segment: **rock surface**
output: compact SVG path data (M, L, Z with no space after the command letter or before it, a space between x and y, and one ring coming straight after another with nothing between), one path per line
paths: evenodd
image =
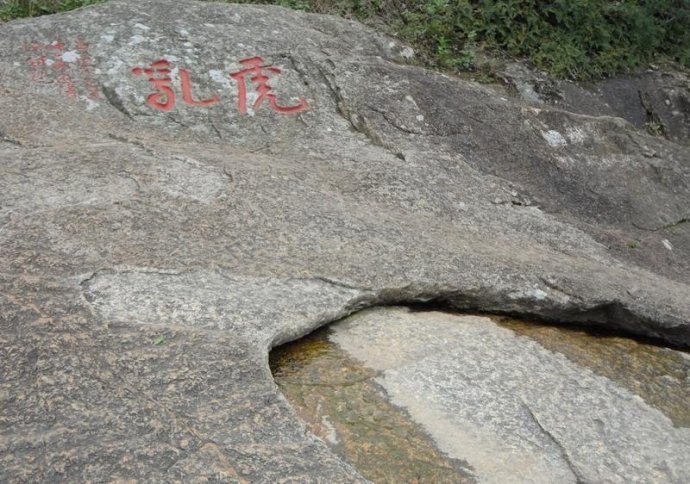
M513 86L523 100L532 104L553 106L573 112L596 116L614 116L623 118L639 128L683 144L690 142L690 70L676 66L661 69L657 66L651 66L632 75L593 82L581 83L551 79L547 75L532 71L520 64L510 62L502 71L500 75L509 85Z
M495 89L403 64L411 50L352 21L268 7L186 2L117 0L68 13L0 25L0 430L0 480L33 481L127 479L196 481L356 481L362 478L307 432L274 386L267 363L267 350L359 309L384 304L433 300L452 307L533 315L547 320L605 326L683 346L690 345L690 159L686 145L652 136L615 116L585 116L501 96ZM264 59L276 98L258 96L255 73L240 77L256 55ZM145 72L154 61L164 59L171 72ZM171 86L159 82L160 97L150 79L170 77Z

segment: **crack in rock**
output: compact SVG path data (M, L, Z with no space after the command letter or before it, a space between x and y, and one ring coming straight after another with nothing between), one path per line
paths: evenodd
M322 276L294 278L255 277L230 273L224 270L206 271L191 270L183 272L154 269L102 269L83 279L80 284L85 298L102 319L128 323L184 325L206 330L230 330L240 332L270 348L305 335L323 325L368 307L407 304L439 305L457 311L475 311L534 317L555 323L584 324L595 326L607 325L622 332L662 338L664 334L651 330L652 324L621 300L587 300L551 281L543 286L546 291L535 288L526 290L510 286L469 290L451 286L413 283L396 288L379 288L363 287ZM635 294L635 301L644 298L646 294Z
M682 225L686 223L690 222L690 218L685 217L676 221L654 228L650 228L644 227L639 225L632 221L632 225L638 229L650 232L656 232L664 230L668 230Z
M585 480L572 461L567 451L561 442L559 442L551 432L547 430L537 417L532 409L522 400L522 404L530 418L547 438L551 442L558 448L563 458L565 463L572 473L576 480L576 484L584 484L588 481Z

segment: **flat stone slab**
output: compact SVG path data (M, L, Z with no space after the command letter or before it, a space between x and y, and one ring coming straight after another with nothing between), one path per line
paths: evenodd
M538 109L486 87L408 65L411 49L355 22L272 7L188 2L118 0L62 14L0 24L0 385L0 480L57 481L120 479L187 481L210 479L269 482L284 478L302 481L356 481L362 478L307 431L276 389L266 361L269 349L360 309L377 305L433 301L450 307L531 315L550 321L587 324L657 338L671 345L690 346L690 176L688 147L644 133L619 118L586 116L548 108Z

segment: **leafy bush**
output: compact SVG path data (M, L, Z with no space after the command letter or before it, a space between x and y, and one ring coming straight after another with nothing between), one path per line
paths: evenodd
M690 67L690 0L353 0L234 0L243 3L271 3L302 10L338 14L365 20L383 20L390 33L398 35L422 52L429 63L446 68L467 70L474 68L476 52L489 48L493 53L526 58L555 76L579 79L589 79L605 77L651 61L660 54ZM98 0L10 0L0 11L0 17L5 19L61 11L102 1Z
M438 63L448 66L454 63L462 67L477 42L489 48L515 56L528 58L537 66L557 76L583 79L600 78L651 61L657 54L664 54L690 67L690 0L545 0L404 0L399 31L405 38L430 53L434 53Z

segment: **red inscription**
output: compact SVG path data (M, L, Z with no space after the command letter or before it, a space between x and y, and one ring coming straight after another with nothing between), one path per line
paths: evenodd
M187 104L197 106L205 107L219 102L220 100L219 96L214 96L211 98L204 100L197 101L193 99L190 77L188 71L185 69L180 69L179 72L181 83L183 95L183 101Z
M136 75L146 74L151 77L147 80L159 91L151 94L147 97L147 103L152 107L159 110L168 111L172 110L175 104L175 93L172 87L172 81L169 61L162 59L152 63L150 68L143 69L139 67L132 68L132 73ZM205 107L219 102L220 98L217 96L204 100L194 100L189 72L185 69L180 69L179 72L184 103L189 105Z
M88 51L88 44L78 39L75 42L75 47L79 55L79 58L77 64L80 76L89 98L93 100L98 99L100 92L98 88L92 80L94 72L94 64L93 59Z
M63 52L65 48L65 44L60 42L61 41L57 40L52 43L47 45L46 46L47 49L52 49L56 50L60 52Z
M259 56L240 60L243 69L230 75L238 84L238 109L243 114L247 114L247 81L245 77L250 75L249 81L256 84L255 89L259 95L253 105L253 109L260 107L264 102L268 101L269 107L277 112L284 113L297 113L303 111L308 108L308 104L305 98L301 98L298 104L291 106L280 106L277 101L276 97L268 83L269 79L268 73L281 74L281 68L264 66L264 60Z
M229 73L230 77L238 83L238 109L242 114L246 114L248 110L247 101L247 82L255 84L255 90L258 95L251 108L256 110L265 103L273 110L280 113L291 114L302 112L308 108L308 102L302 96L297 104L290 106L283 106L279 104L276 97L268 83L270 79L269 74L276 75L282 73L281 69L271 66L265 66L262 57L253 57L240 60L242 68L239 72ZM172 83L170 62L164 59L153 62L149 68L135 67L130 70L135 76L146 75L157 92L148 95L146 102L154 109L165 111L173 110L176 100L176 96ZM200 107L208 107L221 101L219 96L215 95L207 99L196 100L192 92L192 86L190 74L187 69L179 68L179 75L183 102L188 105Z
M41 56L31 57L27 62L31 68L33 81L41 81L43 78L43 69L46 64L47 57L44 55L39 55Z
M74 49L68 50L68 45L59 39L47 44L33 42L24 47L30 53L26 64L30 65L32 81L55 84L61 87L64 94L71 98L78 98L80 94L79 84L81 84L81 91L90 99L98 99L100 92L93 80L93 60L88 51L88 45L79 39L74 42Z
M175 102L175 94L172 88L171 70L169 68L170 63L166 60L159 60L152 63L150 68L143 69L139 67L132 68L132 72L136 75L145 74L149 76L148 81L156 88L158 92L150 94L147 98L147 103L156 109L165 111L169 111L173 109Z
M78 95L76 86L74 84L71 77L66 74L61 74L57 79L57 83L63 86L65 94L69 97L74 98Z

